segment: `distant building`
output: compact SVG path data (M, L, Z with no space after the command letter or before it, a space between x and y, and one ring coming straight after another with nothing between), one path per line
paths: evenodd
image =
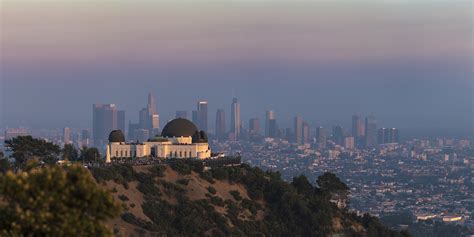
M375 147L377 144L377 123L375 118L372 114L365 119L365 146L370 148L371 147Z
M216 137L221 140L224 140L226 137L226 122L225 113L224 109L218 109L216 113Z
M69 127L65 127L64 129L63 127L63 142L65 145L68 144L72 144L71 137L71 129Z
M296 116L294 119L294 124L293 129L294 135L293 142L297 144L302 144L303 142L303 120L301 116Z
M352 136L354 137L356 145L360 148L364 147L365 143L365 125L363 120L360 116L355 114L355 115L352 116Z
M325 128L320 126L321 127L316 128L316 137L317 147L321 149L325 149L327 145L326 131Z
M399 129L395 128L391 128L390 130L389 128L389 142L392 143L398 143L400 142L399 135Z
M188 119L187 116L187 111L176 111L176 117L174 118L181 118Z
M249 133L252 134L260 134L260 123L258 118L253 118L249 120Z
M107 142L108 135L111 131L119 129L120 127L124 127L126 125L119 125L119 112L115 104L93 104L93 128L92 132L93 140L95 146L101 146L106 144Z
M309 144L311 139L311 132L309 124L307 122L303 122L302 131L302 142L305 144Z
M127 143L121 130L112 131L109 135L109 142L106 151L106 162L111 162L113 158L166 158L187 158L206 159L211 157L211 151L208 142L207 134L203 131L199 131L193 123L185 119L179 118L171 121L164 127L160 137L158 136L141 143Z
M344 148L349 149L354 149L355 145L355 141L354 137L345 137L344 140Z
M237 98L233 98L233 100L231 106L231 133L232 131L235 135L236 139L238 139L240 135L241 126L240 109L240 105L238 102Z
M342 127L338 125L337 125L333 127L333 141L337 144L343 146L344 144L344 132Z
M90 138L91 140L90 132L87 130L82 130L81 133L81 147L88 147L91 145Z
M389 132L387 128L379 128L377 132L377 143L380 144L385 144L390 142L389 139Z
M277 138L279 135L278 131L278 127L276 119L270 119L267 121L268 125L268 135L267 137L273 138Z
M160 117L157 112L157 108L155 99L152 93L148 93L147 106L139 111L139 119L138 123L129 122L128 133L128 139L133 140L144 141L144 135L147 134L150 136L145 138L145 141L154 135L159 133L160 123ZM144 132L145 129L148 132ZM121 129L119 130L126 131Z
M265 136L268 137L273 137L269 135L271 134L270 133L274 134L276 133L275 131L271 132L270 129L270 120L275 120L275 121L271 123L274 123L276 126L275 114L276 113L272 110L267 110L265 116Z
M5 141L10 140L15 137L22 136L26 136L30 134L26 128L10 128L5 130L5 138L4 136Z
M208 131L208 102L206 101L198 101L197 106L197 110L193 111L192 118L193 123L197 125L199 129L200 129L206 132Z
M364 123L362 119L359 115L353 115L352 118L352 136L355 138L360 137L365 135Z

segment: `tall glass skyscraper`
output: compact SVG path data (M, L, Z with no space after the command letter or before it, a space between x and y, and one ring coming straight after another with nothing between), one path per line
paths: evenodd
M233 101L231 105L231 132L234 133L235 137L238 138L239 138L241 126L240 111L240 105L238 102L237 98L233 98Z

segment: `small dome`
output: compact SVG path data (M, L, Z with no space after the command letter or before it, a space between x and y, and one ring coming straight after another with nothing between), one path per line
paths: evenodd
M120 130L113 130L109 135L109 142L125 142L125 137L122 131Z
M178 118L173 120L166 124L167 125L163 128L161 136L164 137L182 137L180 136L186 137L193 136L197 130L197 127L190 121L186 119L182 118Z

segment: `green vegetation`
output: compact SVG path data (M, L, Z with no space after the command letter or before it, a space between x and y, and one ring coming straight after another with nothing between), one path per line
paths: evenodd
M66 144L62 150L62 159L65 160L73 161L77 161L79 157L78 152L72 144Z
M180 185L187 186L188 185L190 180L188 179L180 179L175 182L178 184L182 184Z
M110 232L103 223L109 219L119 215L120 209L108 192L97 185L88 171L80 166L74 165L66 167L53 166L34 169L28 172L20 172L16 173L9 171L5 174L0 176L0 197L2 201L0 205L0 236L112 236Z
M12 156L20 166L26 164L28 160L33 159L37 159L43 162L50 164L54 164L58 159L61 149L56 145L50 142L40 139L36 139L31 136L19 136L6 141L5 142L6 147L13 152Z
M122 201L127 201L130 199L125 195L122 194L117 197Z
M102 161L101 156L97 148L91 148L83 147L80 152L80 158L79 156L80 161L85 162L98 162Z
M239 191L235 190L231 190L229 193L231 194L236 201L240 201L242 198Z
M212 195L216 194L217 190L213 187L211 186L210 185L207 189L209 193L214 194Z
M267 172L245 165L240 167L222 168L205 171L193 162L179 161L169 166L185 178L178 179L176 183L167 181L166 177L154 179L164 173L164 168L154 167L150 168L150 173L123 172L120 168L110 168L117 175L107 175L119 179L128 180L123 175L139 182L138 190L144 194L144 201L142 205L143 212L152 222L147 222L139 219L130 214L125 214L121 217L128 222L155 234L173 236L202 236L208 234L219 236L327 236L333 234L342 234L346 236L406 236L406 233L395 232L381 225L378 219L368 216L360 217L344 209L340 209L330 201L335 198L345 198L349 190L335 175L328 173L321 176L317 181L318 187L313 186L305 176L296 177L291 184L282 180L278 172ZM214 184L214 179L243 185L250 199L244 198L242 193L236 190L229 191L233 199L224 199L217 195L218 190L208 185L205 199L191 200L187 197L187 191L184 182L189 182L188 175L196 175ZM334 220L339 220L339 227L334 227Z

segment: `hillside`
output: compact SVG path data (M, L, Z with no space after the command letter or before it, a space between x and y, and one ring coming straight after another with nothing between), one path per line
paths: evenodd
M294 179L292 183L284 182L276 172L265 172L258 168L254 168L247 166L222 168L204 171L202 164L182 161L168 166L138 166L116 165L104 168L94 168L92 172L97 181L111 192L116 200L122 203L124 210L121 216L108 223L117 236L404 236L382 226L378 220L369 216L359 217L335 206L329 201L330 195L315 187L303 176Z

